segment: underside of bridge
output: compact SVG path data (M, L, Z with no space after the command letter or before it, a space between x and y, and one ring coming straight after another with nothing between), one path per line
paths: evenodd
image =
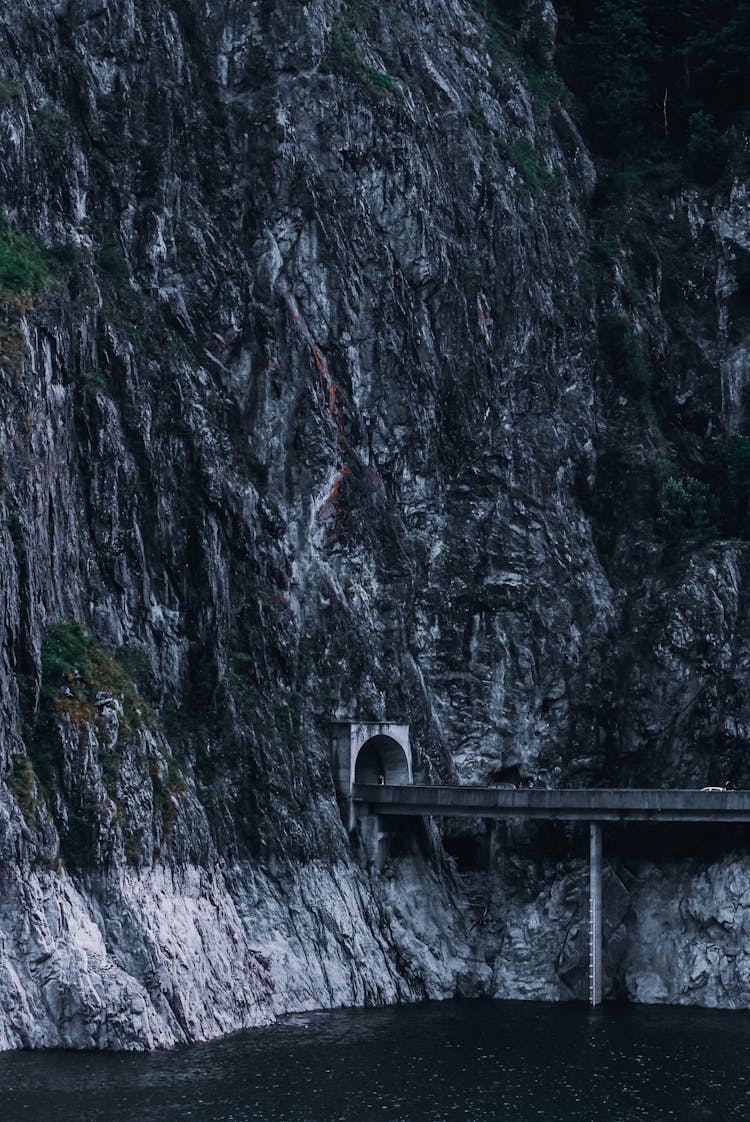
M386 781L377 779L373 767L384 767L375 748L364 757L369 744L383 738L374 738L362 747L362 769L358 757L350 803L355 806L360 834L367 841L370 853L379 856L387 819L392 815L400 822L415 822L418 817L466 817L511 820L516 819L583 821L590 823L589 858L589 987L591 1006L602 1002L603 914L602 823L679 823L733 827L750 822L750 791L654 789L544 789L518 790L496 787L399 784L392 773Z

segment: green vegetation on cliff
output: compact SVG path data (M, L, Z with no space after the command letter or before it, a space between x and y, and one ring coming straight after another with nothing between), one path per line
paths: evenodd
M615 158L642 161L672 155L687 156L692 173L702 182L712 182L722 173L727 149L722 132L739 120L745 110L747 59L750 48L750 8L737 0L670 0L651 5L644 0L572 0L569 9L573 17L561 50L563 72L572 89L586 103L590 138L601 153Z
M96 701L99 693L115 697L122 707L120 729L127 736L132 736L135 730L152 724L153 718L149 708L140 697L126 669L94 643L79 624L71 621L61 621L49 627L43 638L41 650L41 677L38 704L34 712L27 696L24 738L34 772L44 791L50 791L54 785L56 769L55 724L64 714L79 727L88 724L98 728L101 723L101 713ZM103 763L105 785L110 792L114 790L119 760L110 756Z
M67 712L77 721L95 720L97 694L104 693L119 699L123 710L123 726L127 732L152 723L152 716L148 707L139 696L127 671L120 661L107 655L100 647L93 643L79 624L62 620L48 628L42 643L41 656L42 677L39 707L48 711ZM126 657L128 669L133 661L129 651Z
M64 273L75 265L79 258L79 252L74 246L66 244L46 245L39 239L11 225L6 216L0 211L0 302L17 307L29 306L58 282Z
M730 437L712 442L706 462L694 468L695 475L679 472L671 465L660 464L661 480L659 487L657 525L663 535L671 542L701 543L719 538L750 539L750 436L735 434Z

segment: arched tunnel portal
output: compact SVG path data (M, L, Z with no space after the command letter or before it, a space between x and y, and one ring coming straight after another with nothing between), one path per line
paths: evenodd
M368 784L384 783L389 785L410 783L411 779L408 757L402 745L392 737L382 733L371 737L363 743L356 756L354 772L354 782Z

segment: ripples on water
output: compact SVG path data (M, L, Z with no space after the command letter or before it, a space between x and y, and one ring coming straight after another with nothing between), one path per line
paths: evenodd
M608 1007L593 1012L581 1006L509 1002L457 1001L419 1006L295 1016L272 1028L250 1031L216 1043L156 1054L0 1053L0 1122L267 1122L531 1122L651 1122L750 1119L750 1014L671 1008Z

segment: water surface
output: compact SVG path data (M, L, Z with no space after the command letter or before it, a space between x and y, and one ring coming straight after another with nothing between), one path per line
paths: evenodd
M656 1122L673 1119L683 1122L750 1118L750 1013L655 1007L606 1007L592 1012L583 1006L512 1002L456 1001L419 1006L300 1015L270 1028L245 1032L215 1043L158 1054L0 1053L0 1119L4 1122L231 1122L514 1122L543 1119L547 1122Z

